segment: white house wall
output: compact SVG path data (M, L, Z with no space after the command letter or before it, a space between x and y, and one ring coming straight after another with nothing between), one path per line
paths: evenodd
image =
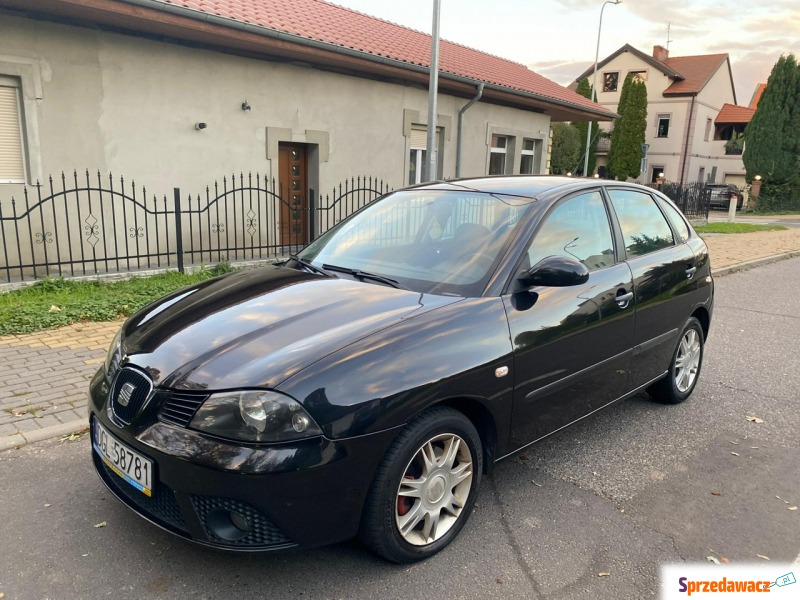
M318 173L311 173L309 185L320 191L355 175L377 176L396 188L406 184L409 148L403 125L409 113L419 114L419 125L427 122L427 90L320 71L310 67L264 61L107 32L5 16L0 23L0 56L20 57L41 66L43 95L34 103L38 125L37 139L28 144L29 151L36 154L30 180L71 169L109 171L147 185L149 189L170 193L174 185L196 190L227 174L253 171L277 178L277 160L268 155L268 131L289 133L290 141L320 144ZM462 176L483 175L487 170L491 131L542 140L547 148L549 116L480 102L465 113L462 155ZM455 176L457 114L468 100L440 94L438 105L439 126L445 128L442 161L444 178ZM509 172L519 172L519 143ZM248 113L240 108L244 99L253 107ZM207 130L195 130L196 122L208 123ZM0 185L0 198L12 188ZM546 172L544 158L539 172Z

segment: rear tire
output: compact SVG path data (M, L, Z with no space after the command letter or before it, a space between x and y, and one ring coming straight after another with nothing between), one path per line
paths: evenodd
M666 376L648 388L648 394L656 401L667 404L677 404L682 402L690 396L699 380L702 364L704 348L704 334L700 322L694 317L690 317L681 334Z
M407 425L387 452L377 472L363 512L359 536L362 542L383 558L396 563L411 563L428 558L443 549L458 535L472 511L480 484L483 465L481 440L474 426L462 413L447 407L436 407L421 414Z

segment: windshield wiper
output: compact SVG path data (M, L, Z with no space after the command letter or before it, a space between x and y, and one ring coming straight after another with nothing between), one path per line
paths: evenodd
M356 278L373 280L379 282L384 283L393 287L400 289L408 290L409 288L405 287L395 280L384 276L346 267L327 264L323 264L323 268L330 271L335 271L349 274Z
M289 258L300 264L312 272L323 275L323 276L330 277L330 274L326 272L322 269L314 265L309 261L296 255L290 255Z

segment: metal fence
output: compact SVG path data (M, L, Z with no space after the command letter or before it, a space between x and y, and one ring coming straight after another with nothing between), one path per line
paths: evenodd
M0 199L0 283L31 280L49 276L69 277L165 268L183 269L186 264L278 259L298 250L337 223L390 190L389 185L374 177L350 178L324 196L310 189L307 198L286 197L275 180L259 174L238 174L216 181L199 194L184 194L177 186L171 195L149 193L145 187L121 178L86 172L47 178L47 183L24 188L21 198Z

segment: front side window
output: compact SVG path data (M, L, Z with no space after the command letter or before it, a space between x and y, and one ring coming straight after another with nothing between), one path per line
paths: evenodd
M616 92L618 88L619 72L607 72L603 74L603 92Z
M664 216L650 195L639 191L614 189L609 191L611 202L620 224L622 230L625 247L629 258L645 254L674 245L674 240L672 232Z
M506 170L506 159L508 143L508 136L492 135L492 140L490 154L489 171L489 175L505 174Z
M25 183L25 167L20 104L20 90L18 81L13 78L0 76L0 183Z
M543 259L554 255L574 258L585 265L591 271L615 264L615 258L611 230L602 197L599 191L593 191L575 196L561 202L551 211L535 236L528 252L528 258L531 267Z
M657 137L664 138L668 137L669 133L670 125L670 115L666 114L658 115L657 122Z
M369 205L316 240L299 254L322 269L326 265L354 269L390 278L417 292L466 296L476 296L481 293L532 203L530 199L469 191L447 191L422 189L401 190Z

